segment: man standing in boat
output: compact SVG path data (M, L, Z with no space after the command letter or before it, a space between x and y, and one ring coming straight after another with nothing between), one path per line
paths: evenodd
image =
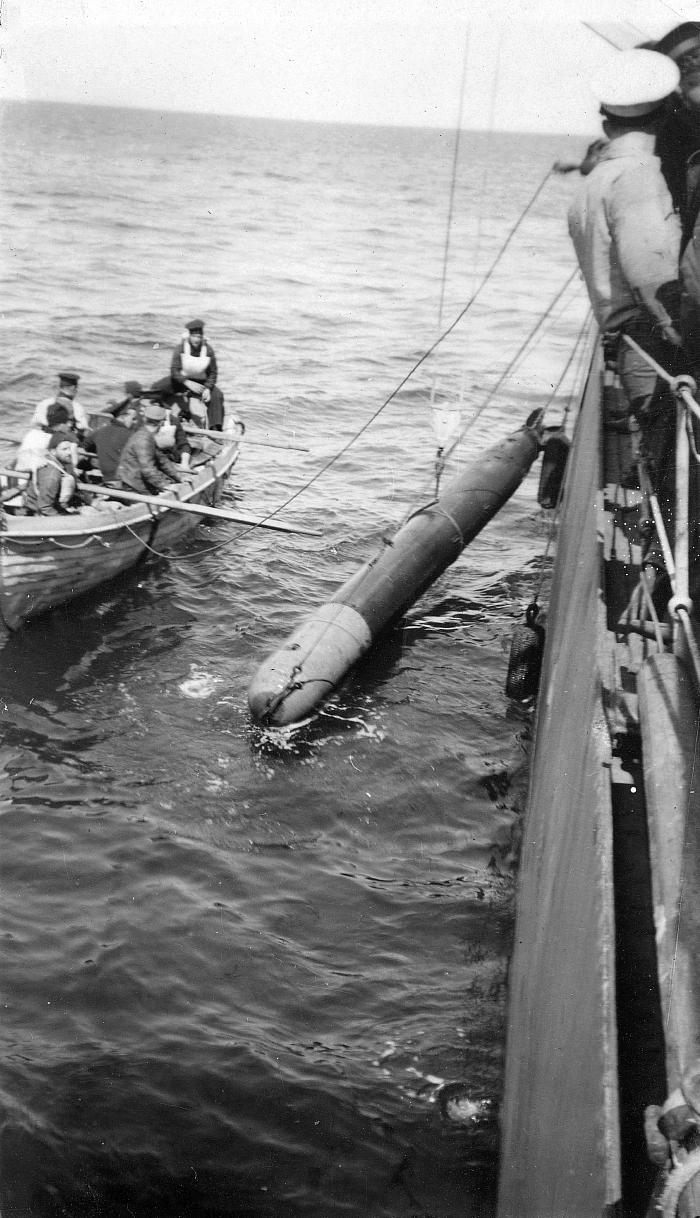
M155 435L166 417L166 411L158 404L148 404L143 411L143 424L130 434L122 451L116 471L115 477L124 489L150 495L172 492L180 481L192 481L192 476L185 470L178 468L156 444Z
M609 144L590 174L580 182L568 212L569 230L597 321L609 350L613 351L630 412L635 416L642 430L642 449L665 517L671 519L675 408L664 383L645 359L621 339L626 334L672 375L681 370L678 363L680 346L678 264L680 245L680 226L658 158L654 152L657 132L666 112L666 100L679 82L679 70L670 58L646 48L620 52L611 63L608 77L595 86ZM651 565L656 561L656 542L652 542L644 561Z
M203 426L219 432L222 428L224 413L224 397L216 383L218 374L216 356L210 343L204 339L204 322L200 319L195 319L187 323L185 335L172 354L170 376L175 393L186 390L190 397L190 411L195 420Z

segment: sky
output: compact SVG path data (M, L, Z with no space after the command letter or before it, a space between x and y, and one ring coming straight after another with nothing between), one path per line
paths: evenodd
M588 82L614 52L607 39L626 45L662 34L683 20L700 18L700 4L681 0L528 0L405 0L0 0L0 97L320 121L595 135L601 126Z

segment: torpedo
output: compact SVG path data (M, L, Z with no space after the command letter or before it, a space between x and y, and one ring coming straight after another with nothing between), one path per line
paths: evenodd
M248 689L249 708L255 720L265 725L286 726L305 720L328 697L387 625L402 615L460 554L517 489L540 451L542 410L532 413L523 427L480 454L434 501L418 509L390 540L337 591L331 600L317 608L271 657L258 668Z

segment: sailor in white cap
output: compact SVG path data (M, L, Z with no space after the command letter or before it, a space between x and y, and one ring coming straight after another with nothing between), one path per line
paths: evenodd
M617 350L617 367L630 411L637 417L642 429L642 444L660 501L669 500L668 461L674 412L667 409L666 387L646 361L619 338L626 332L666 370L675 373L681 339L678 330L678 267L680 227L654 146L658 124L663 118L665 101L678 85L679 70L669 57L642 48L611 55L608 71L593 83L609 145L594 168L579 184L568 211L569 229L597 323L608 336L608 349Z
M673 317L657 294L659 288L677 279L679 227L654 149L656 128L663 115L663 103L678 83L679 71L670 58L652 51L636 49L617 53L611 60L607 72L592 84L599 103L608 144L595 168L579 185L569 209L569 229L600 329L616 330L629 320L645 320L666 331L671 344L679 345Z

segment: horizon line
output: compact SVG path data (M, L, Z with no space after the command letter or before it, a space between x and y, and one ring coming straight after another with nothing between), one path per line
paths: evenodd
M372 129L392 129L452 133L458 130L476 134L493 135L507 134L542 136L557 136L565 138L590 138L590 130L577 132L508 127L488 128L392 122L374 122L344 119L320 119L266 115L258 115L219 111L187 110L171 107L152 106L148 107L135 105L59 99L0 96L0 104L9 103L28 105L60 106L110 110L127 110L135 113L154 114L176 114L192 117L234 119L264 122L295 123L332 126L365 127Z

